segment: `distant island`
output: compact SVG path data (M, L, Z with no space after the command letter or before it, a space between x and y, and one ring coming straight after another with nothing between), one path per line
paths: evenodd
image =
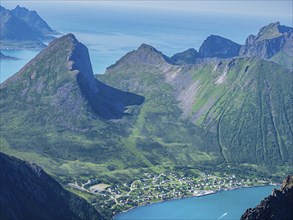
M14 10L10 10L0 6L0 11L1 21L0 19L1 34L0 49L39 49L45 47L44 41L49 41L54 39L54 35L59 34L51 28L38 14L36 11L31 11L24 7L17 6Z
M18 58L10 56L8 56L4 54L1 52L0 53L0 60L18 60Z

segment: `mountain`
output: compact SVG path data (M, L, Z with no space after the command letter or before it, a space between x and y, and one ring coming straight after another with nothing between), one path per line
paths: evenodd
M188 173L196 173L197 166L211 166L216 167L216 161L222 161L218 152L217 146L214 142L215 138L205 134L200 135L200 130L197 126L180 119L181 112L171 86L165 82L157 70L168 72L169 68L176 69L180 66L173 65L165 55L148 45L143 45L136 50L129 53L107 70L131 71L134 66L143 72L131 72L127 77L114 79L120 80L137 90L137 95L130 92L123 92L123 88L115 89L106 83L94 78L87 50L71 33L51 42L47 47L28 63L17 73L0 85L0 111L1 117L0 130L1 152L27 160L34 161L42 167L62 184L75 183L83 183L90 180L111 185L128 183L140 177L146 172L152 173L163 172L180 172L181 167L189 166ZM89 195L95 198L91 202L99 205L94 206L109 220L115 212L122 210L120 206L109 209L114 205L103 207L105 198L101 195Z
M174 54L170 59L175 63L180 65L189 64L195 64L198 58L200 58L200 56L198 52L195 49L191 48L187 50L179 53Z
M9 79L1 85L1 89L6 93L10 93L17 90L23 92L21 97L29 97L27 104L35 102L41 103L45 101L48 108L57 108L62 107L68 110L76 104L83 102L83 96L87 99L93 111L98 115L108 119L113 119L122 117L127 109L127 106L139 104L143 103L143 97L117 90L95 80L90 62L87 48L82 44L81 45L71 33L51 43L49 48L46 48L18 73ZM36 94L46 94L45 98ZM68 99L74 97L73 103ZM78 87L80 89L79 93L75 92ZM52 70L52 65L55 68ZM45 60L48 64L44 63Z
M41 34L41 36L49 36L56 33L54 30L52 30L50 26L40 17L36 11L30 11L24 7L16 6L16 8L12 10L11 9L11 14L17 18L23 21L34 31Z
M292 61L293 57L292 41L293 43L293 28L282 25L278 22L262 27L259 31L257 35L250 35L248 36L244 45L240 45L232 41L222 37L214 35L209 36L201 45L198 52L194 49L189 49L180 53L174 54L171 58L172 62L179 65L204 63L213 62L216 60L231 58L237 58L238 56L245 57L257 57L265 60L269 60L281 65L293 71Z
M293 80L292 72L273 63L255 58L251 59L247 58L239 58L226 61L221 61L192 67L187 71L177 74L172 83L178 92L178 99L185 118L205 129L215 133L223 156L227 163L243 163L264 164L268 166L290 162L292 159L292 148L293 134L291 129L293 124L292 117L292 89L289 82ZM186 83L182 83L182 75L189 75L189 79ZM177 88L178 81L182 84Z
M162 66L166 64L171 64L173 63L171 59L151 46L146 44L141 44L138 49L130 52L128 53L120 59L113 65L107 68L109 69L115 69L116 66L120 66L120 64L124 65L125 66L129 65L133 66L133 65L137 66L144 65L155 67L156 66Z
M169 110L174 105L178 107L176 116L171 121L177 121L176 117L184 119L202 129L208 134L213 134L214 146L207 151L212 152L232 166L237 166L253 164L276 173L282 165L288 169L292 160L293 133L291 129L293 125L292 116L292 88L290 83L293 79L292 72L272 62L256 58L240 58L221 60L211 60L207 62L194 65L179 66L166 62L156 66L143 63L138 66L135 62L134 51L119 60L113 68L108 68L105 74L97 76L102 82L130 92L142 94L146 99L145 107L149 102L157 103L151 105L156 106L165 99L173 101L167 105ZM147 117L155 113L149 107ZM197 133L191 131L190 135L197 137ZM160 126L164 123L161 121ZM151 116L154 118L159 116Z
M229 58L233 57L238 56L241 46L238 44L232 41L222 37L215 35L211 35L205 40L204 41L200 47L199 52L200 56L202 57L209 58L213 57L222 58Z
M241 47L240 54L242 56L250 57L255 56L259 57L263 59L271 59L279 63L284 64L283 60L286 54L288 62L286 66L292 68L292 63L288 60L292 60L293 52L292 48L293 34L293 28L282 25L278 22L275 23L272 23L260 29L258 34L256 36L250 35L247 39L244 45Z
M212 144L214 138L204 134L200 137L196 126L185 122L180 119L181 111L177 103L173 88L165 82L159 71L167 72L171 69L178 69L178 65L173 65L165 55L148 45L142 45L136 50L129 53L114 65L108 68L108 72L116 70L122 74L134 70L141 72L132 72L123 78L114 77L122 83L127 83L138 95L129 92L122 92L128 88L114 89L104 82L94 79L87 49L70 34L55 40L45 49L27 64L16 74L0 85L1 96L1 135L2 151L25 159L34 160L61 181L67 183L76 178L88 178L89 174L100 178L104 175L105 180L119 181L120 177L117 173L129 169L132 176L141 173L140 168L147 169L165 164L169 167L185 165L193 165L201 163L215 163L211 159L220 160L217 145ZM205 146L205 138L211 145Z
M133 119L132 115L137 111L144 98L140 96L112 88L94 79L87 48L75 39L71 33L50 43L48 47L41 52L26 65L20 71L0 85L1 97L1 137L2 143L1 152L7 148L8 152L23 152L32 152L36 154L34 158L40 165L44 166L45 158L58 159L63 162L76 159L99 163L107 161L118 160L115 152L120 151L119 164L123 161L127 164L138 163L140 158L134 159L127 148L120 139L122 135L126 135L131 126L119 119L123 116ZM54 169L52 163L49 169L58 172L62 170Z
M83 199L67 191L57 182L39 167L36 164L20 160L14 157L9 156L0 152L0 166L1 170L0 174L1 178L0 185L0 215L2 220L9 219L65 219L86 219L97 220L101 218L98 212L89 204Z
M36 11L30 11L23 7L18 6L12 10L5 9L4 7L0 6L0 10L1 20L0 24L1 30L1 48L14 48L40 47L44 47L42 41L49 40L53 39L53 35L58 33L56 31L52 30L46 22L38 15Z
M274 189L271 195L263 200L254 208L247 209L245 213L241 216L241 220L278 220L280 219L285 220L289 220L293 219L293 208L292 210L293 204L293 176L287 176L283 182L282 187L278 190Z

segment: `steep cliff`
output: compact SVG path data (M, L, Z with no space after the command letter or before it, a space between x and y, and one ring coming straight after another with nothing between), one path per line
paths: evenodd
M285 53L291 57L293 54L292 46L293 34L293 28L282 25L278 22L272 23L268 25L261 28L256 36L250 35L247 39L245 45L241 46L240 55L245 56L251 57L253 56L257 56L264 59L270 59L275 55L281 52Z
M14 157L9 156L0 152L0 218L3 220L25 220L40 219L49 220L53 219L72 220L97 220L101 219L99 213L89 204L83 199L67 191L57 182L45 172L40 167L33 163L20 160Z
M254 208L247 209L245 213L242 215L241 220L293 220L293 176L287 176L283 182L282 187L278 190L274 189L271 195L260 202L261 203Z

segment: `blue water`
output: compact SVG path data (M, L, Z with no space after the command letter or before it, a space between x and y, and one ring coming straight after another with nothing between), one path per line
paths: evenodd
M292 25L292 16L287 16L290 11L290 2L278 4L274 2L256 3L211 2L187 1L186 2L166 1L159 2L149 1L138 2L134 1L107 2L102 1L8 1L3 0L0 4L9 9L13 8L18 4L37 11L52 28L64 34L71 32L75 34L78 39L88 47L93 67L94 73L100 74L105 72L106 67L114 63L126 53L136 48L143 43L151 44L159 50L169 56L192 47L198 49L201 44L208 35L215 34L220 35L242 44L247 36L252 33L257 33L260 27L272 22L277 21L287 25ZM1 61L1 81L5 80L8 76L13 74L21 68L23 64L30 60L32 56L28 55L27 57L21 57L21 61ZM242 12L247 9L246 13Z
M264 198L271 194L273 186L245 188L235 190L218 192L218 193L206 196L189 198L158 203L133 209L119 215L114 218L116 220L128 220L135 219L135 220L166 219L170 220L187 219L239 219L247 208L255 207Z
M0 60L0 82L2 82L12 75L17 72L30 60L40 51L34 50L2 50L0 51L4 53L3 54L17 58L17 60Z

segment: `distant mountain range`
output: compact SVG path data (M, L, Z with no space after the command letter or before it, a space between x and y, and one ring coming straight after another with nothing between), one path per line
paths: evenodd
M0 13L1 19L0 24L1 30L1 34L0 49L12 49L29 48L33 48L44 47L43 40L52 40L54 36L58 33L51 29L47 23L40 17L36 11L30 11L23 7L18 6L12 10L5 9L4 7L0 6Z
M15 219L51 219L90 220L97 220L101 219L99 213L89 204L85 200L66 190L57 182L40 168L36 164L20 160L14 157L11 157L0 152L0 164L1 170L0 175L1 179L0 184L0 216L2 220Z
M175 169L185 173L193 170L211 170L219 172L232 172L238 174L264 176L271 178L278 178L291 171L293 155L293 93L292 88L293 74L288 62L291 58L292 48L288 47L292 41L292 29L276 23L263 27L257 36L248 38L246 45L242 46L219 36L209 36L198 52L193 49L168 57L150 45L142 44L139 48L128 53L107 69L105 74L94 76L87 48L71 34L66 35L53 41L18 72L0 85L1 143L1 151L28 160L34 160L61 182L65 183L92 178L104 182L124 183L146 172L170 172ZM109 219L113 213L108 214Z
M245 213L242 215L241 220L281 220L279 219L286 220L292 220L293 218L293 176L287 176L284 180L281 186L280 190L274 189L271 195L263 200L254 208L247 209Z
M245 57L257 57L263 59L272 61L282 65L292 70L292 62L293 57L292 50L293 32L293 28L282 25L278 22L272 23L260 29L259 33L255 36L251 34L247 39L244 45L240 45L232 41L222 37L213 35L209 36L203 43L200 48L198 53L195 49L189 49L186 51L173 55L171 59L174 63L181 64L195 64L201 62L205 58L222 58Z

